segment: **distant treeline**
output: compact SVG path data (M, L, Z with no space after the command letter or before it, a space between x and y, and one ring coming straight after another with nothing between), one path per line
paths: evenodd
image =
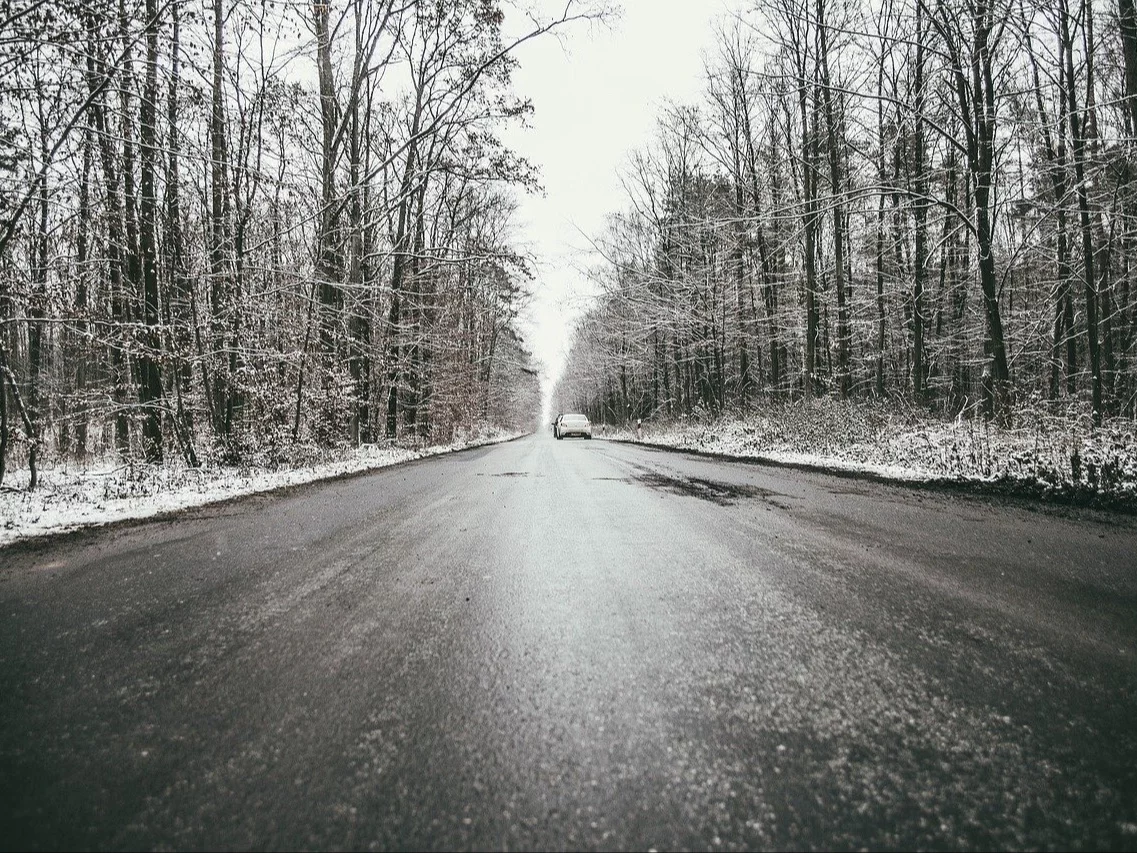
M259 0L30 0L0 5L0 479L8 458L32 466L43 452L74 456L111 453L156 462L173 452L196 465L203 453L221 461L284 453L297 442L324 446L390 439L442 440L482 424L527 426L539 406L538 376L514 325L528 286L528 265L509 245L510 187L532 187L535 169L500 143L495 131L531 110L510 91L515 46L587 15L570 1L561 15L509 35L499 4L482 0L357 0L304 4Z
M708 57L705 99L664 109L655 141L635 157L626 177L628 208L614 217L604 244L608 262L597 276L605 296L580 326L557 399L609 422L650 415L747 409L768 398L895 398L952 416L982 413L1006 420L1027 400L1090 416L1134 415L1137 408L1137 280L1137 27L1132 0L962 0L764 0L724 24Z

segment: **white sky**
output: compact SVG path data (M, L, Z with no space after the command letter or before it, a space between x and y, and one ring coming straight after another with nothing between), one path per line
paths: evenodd
M703 89L703 53L713 44L711 21L739 4L730 0L622 0L623 14L609 26L574 25L561 42L549 37L524 45L517 54L520 64L514 75L515 92L534 101L532 127L503 134L508 144L540 167L544 197L524 196L517 219L517 243L538 258L536 297L526 331L529 343L555 379L564 365L573 318L579 313L589 289L581 270L589 267L588 241L602 232L606 216L627 206L618 177L633 150L645 145L654 134L657 115L665 102L694 103Z

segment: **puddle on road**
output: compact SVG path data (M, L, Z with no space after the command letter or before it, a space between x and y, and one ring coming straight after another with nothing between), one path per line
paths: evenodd
M774 500L776 498L788 498L789 496L758 487L728 483L699 478L674 478L658 472L646 472L636 475L636 480L650 487L663 490L675 494L693 497L708 501L720 506L732 506L742 499L759 499L783 509L789 509L789 506Z
M526 477L533 476L539 478L545 476L541 474L533 474L532 472L518 471L506 471L508 472L503 472L491 474L490 476L497 477Z

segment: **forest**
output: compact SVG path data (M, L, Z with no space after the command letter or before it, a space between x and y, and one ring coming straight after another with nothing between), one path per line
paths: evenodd
M594 14L569 0L550 18L524 17L508 26L501 6L491 0L342 0L309 4L268 0L4 0L0 5L0 475L18 465L34 490L43 460L113 458L149 463L280 463L304 449L387 442L444 443L485 426L528 429L540 405L539 370L519 333L516 320L532 289L531 263L510 244L516 193L536 187L537 168L500 142L501 128L525 120L533 107L510 88L517 47Z
M699 102L662 107L655 138L633 156L624 176L626 202L597 243L605 259L592 271L601 299L582 319L556 399L608 424L723 417L821 399L919 412L931 420L973 419L1008 428L1042 414L1097 428L1107 422L1131 427L1137 411L1137 282L1133 256L1137 237L1137 23L1133 0L760 0L722 22L705 59L705 91Z

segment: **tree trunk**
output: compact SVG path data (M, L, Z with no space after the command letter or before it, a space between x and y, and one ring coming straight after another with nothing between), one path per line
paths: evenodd
M212 374L212 381L203 377L214 434L225 443L229 443L225 413L228 408L231 391L226 361L223 353L226 335L225 321L230 295L228 260L227 142L225 131L223 96L224 46L223 33L223 0L214 0L211 118L210 123L210 208L209 212L210 268L210 326L208 362L203 363L203 372Z
M818 213L816 194L818 180L816 170L817 142L817 108L809 110L806 84L804 78L799 84L799 106L802 136L802 182L805 284L805 332L803 378L803 390L806 398L811 399L818 391L818 351L820 331L820 314L818 304L816 264L816 240Z
M1009 369L998 297L997 271L994 252L993 205L995 144L997 123L993 69L995 64L994 57L1006 20L996 20L995 11L987 0L980 0L973 5L971 19L972 32L966 66L963 60L963 44L965 34L954 29L959 20L945 9L943 0L939 0L937 7L938 15L928 15L945 44L952 68L954 88L965 135L965 148L971 180L971 193L974 206L976 247L979 261L979 274L987 330L989 357L988 370L992 413L1001 420L1006 421L1010 415ZM971 70L970 81L964 71L965 66ZM917 0L923 7L926 0Z
M928 187L924 117L926 97L925 86L925 65L926 35L921 4L916 5L916 53L914 75L914 126L913 151L915 232L914 237L912 326L913 330L913 366L912 377L914 397L919 401L926 397L925 336L925 317L924 292L926 288L928 257L927 241Z
M31 289L28 296L27 310L28 366L27 398L24 417L28 443L29 468L31 472L29 490L34 489L37 481L36 468L43 422L41 385L44 356L43 334L46 311L49 240L48 228L49 224L50 199L47 180L49 150L47 128L41 126L40 143L41 170L38 179L38 194L39 207L32 249ZM14 380L12 376L13 392L17 391Z
M100 88L107 73L104 62L96 47L101 41L92 15L87 16L87 84L92 101L89 109L98 146L104 182L107 238L106 245L108 284L112 321L116 326L110 333L109 353L112 369L114 409L114 433L116 450L121 456L129 453L129 422L126 415L125 385L126 381L126 360L120 340L123 333L124 314L123 275L123 219L118 170L111 142L112 136L105 103L102 99Z
M839 392L842 399L848 398L851 385L849 366L849 338L845 259L845 217L841 168L841 152L843 142L833 101L832 83L829 66L828 28L825 21L825 0L816 0L819 47L819 68L821 76L821 90L826 122L826 139L832 200L834 258L834 283L837 300L837 380Z
M157 0L146 0L147 31L146 36L146 65L144 91L140 111L141 166L140 247L143 280L141 293L143 333L143 348L138 357L140 378L139 401L143 411L143 450L145 459L152 463L161 463L163 455L161 417L162 383L159 365L161 342L159 330L160 312L158 281L158 262L156 240L158 210L155 181L158 152L156 141L158 33Z
M343 306L343 296L340 284L343 274L343 259L340 244L340 203L336 196L335 171L338 158L336 132L340 118L340 108L336 94L331 55L330 3L312 5L316 36L322 135L320 168L321 184L316 253L316 273L319 280L320 324L320 347L327 357L335 356L337 346L336 328L339 314Z
M1073 274L1070 262L1069 233L1067 218L1067 176L1068 164L1065 129L1065 99L1059 109L1060 126L1055 134L1051 133L1049 116L1042 95L1042 88L1037 59L1028 30L1025 34L1025 43L1031 68L1035 99L1046 157L1045 171L1049 177L1055 206L1055 255L1057 282L1054 293L1052 348L1049 390L1051 399L1056 399L1060 394L1063 362L1063 348L1065 349L1066 393L1074 394L1077 368L1076 341L1071 293ZM1060 69L1060 79L1065 73Z
M23 425L28 446L29 480L28 491L34 491L38 484L38 432L30 414L21 397L18 385L10 367L7 349L0 342L0 397L4 395L3 387L6 380L9 387L15 410ZM5 425L7 420L6 403L1 410ZM6 438L2 447L6 453ZM0 460L5 458L0 454Z
M193 344L194 317L189 307L192 301L191 284L186 266L180 194L180 134L178 129L180 72L180 3L176 0L170 6L172 19L170 69L167 99L168 154L166 180L167 219L165 240L166 262L170 282L163 299L165 322L170 331L168 344L173 368L169 383L175 402L173 421L187 466L196 467L200 464L194 446L192 419L185 406L185 396L191 391L192 373L189 357Z
M1060 78L1066 105L1066 118L1070 132L1082 247L1087 338L1091 375L1092 418L1095 425L1101 425L1103 412L1102 373L1099 340L1098 301L1093 234L1085 172L1085 138L1083 125L1078 109L1068 0L1059 0Z
M78 317L76 330L78 342L75 349L74 378L76 390L80 398L76 419L73 452L76 458L85 459L87 451L89 415L84 397L87 388L88 346L87 340L90 332L88 287L90 255L90 183L93 166L92 131L88 126L83 138L83 161L78 200L78 216L76 242L75 306Z
M6 470L6 466L8 443L7 379L4 373L0 371L0 486L2 486Z

